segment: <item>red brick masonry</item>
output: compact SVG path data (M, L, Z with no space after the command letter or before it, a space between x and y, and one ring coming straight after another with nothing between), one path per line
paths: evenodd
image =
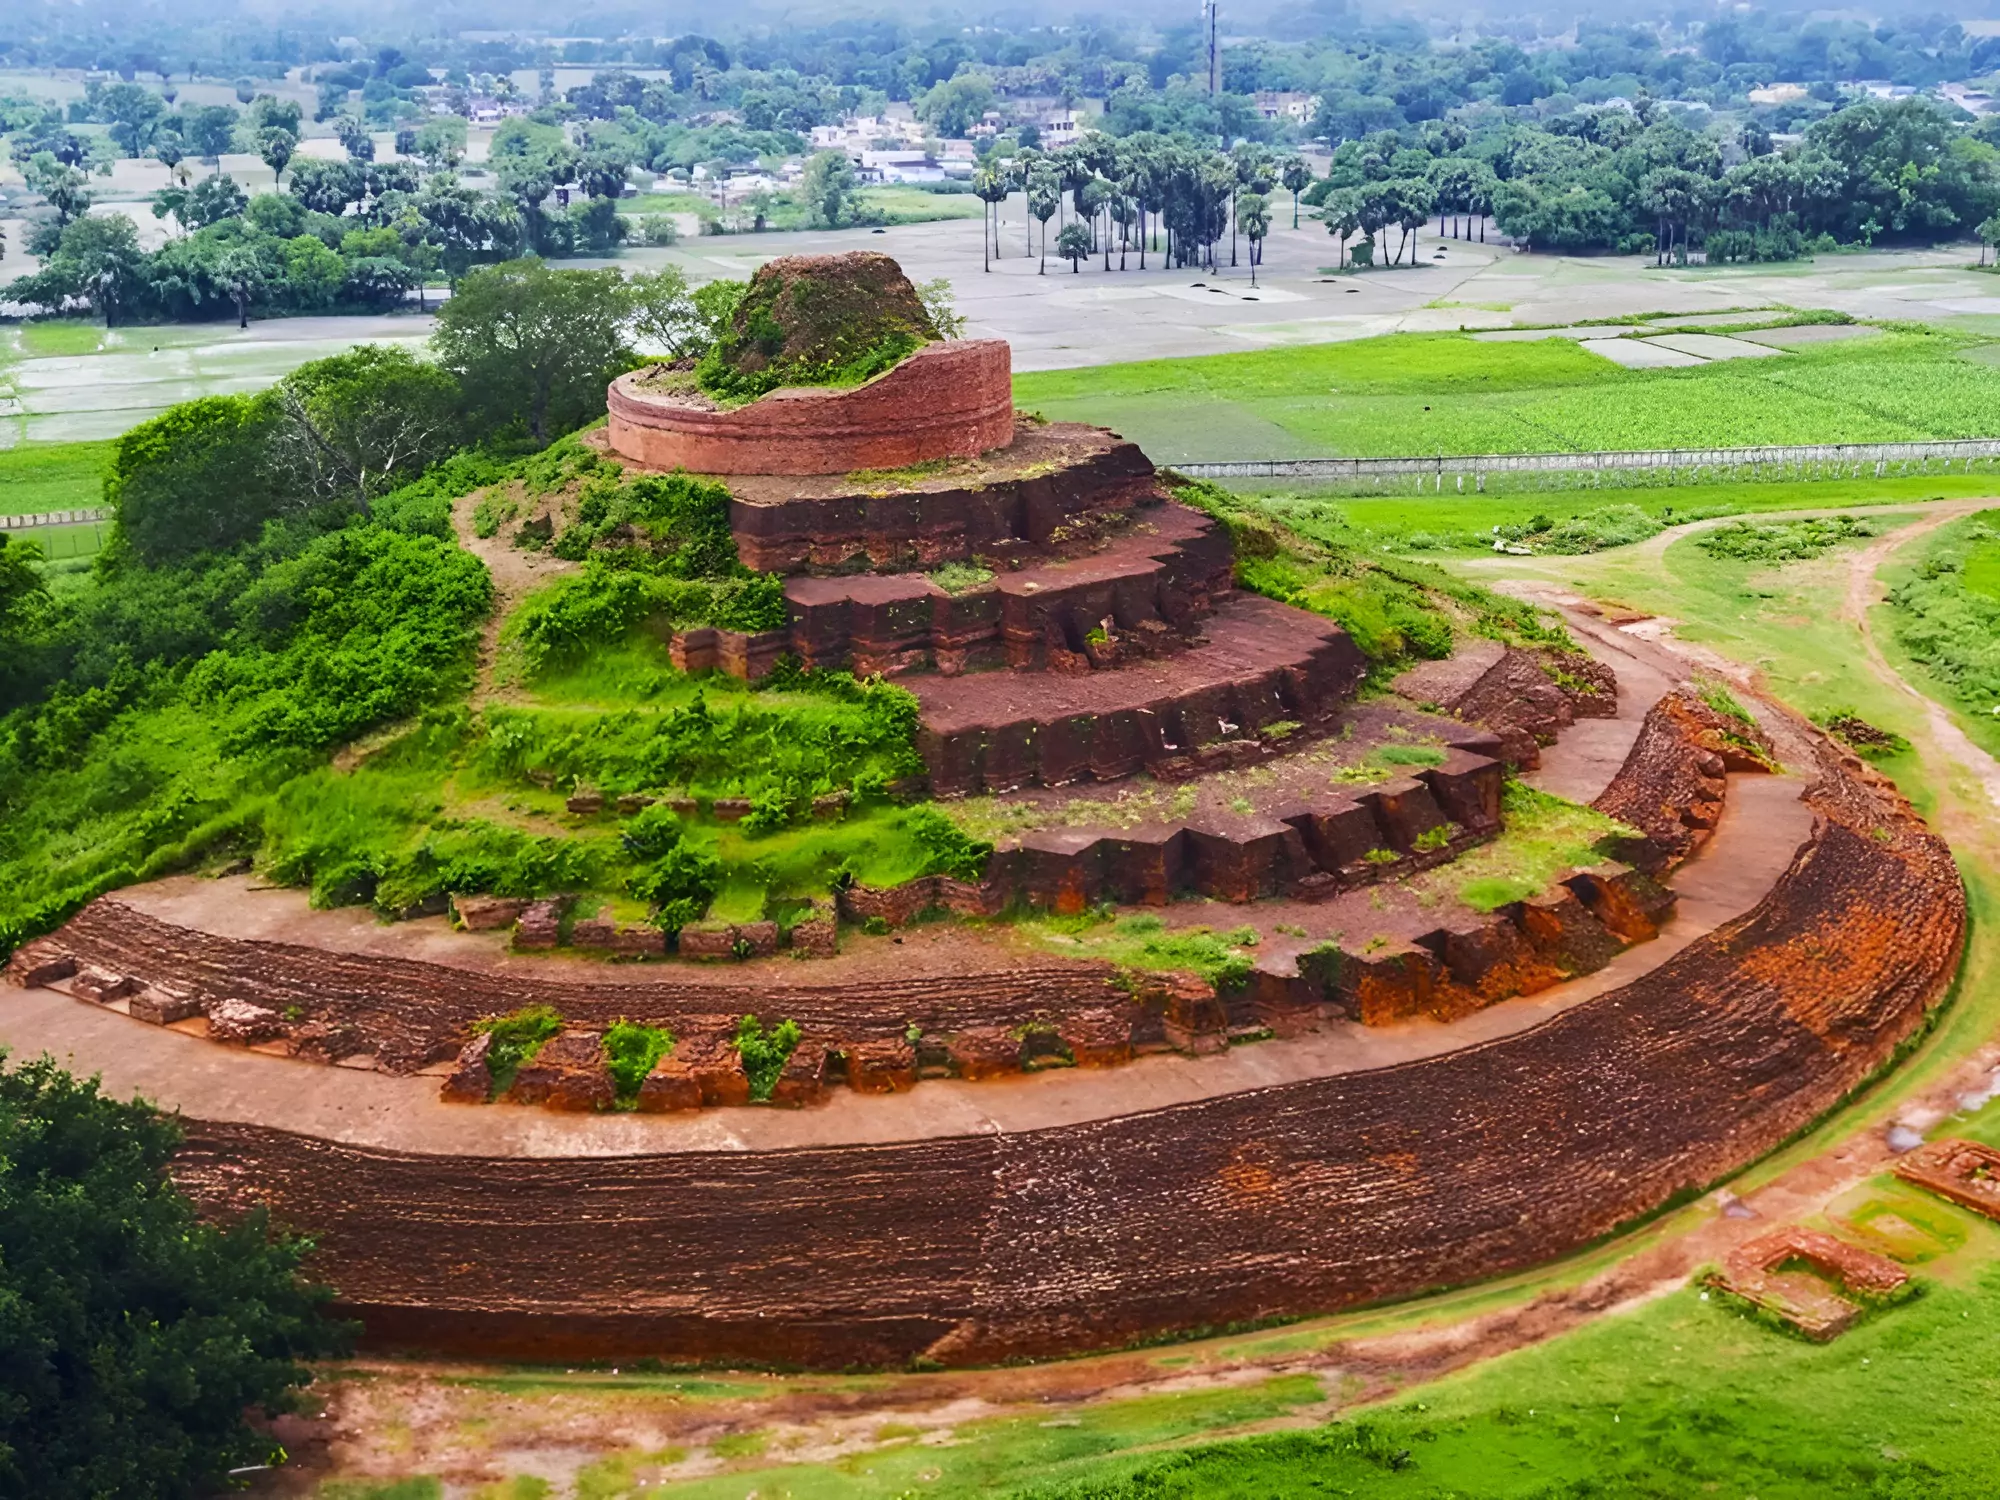
M1909 1282L1909 1272L1889 1259L1851 1245L1821 1231L1791 1225L1740 1245L1730 1253L1721 1272L1710 1278L1712 1283L1766 1310L1813 1341L1829 1341L1847 1329L1864 1312L1864 1306L1836 1292L1829 1282L1868 1302L1891 1297Z
M2000 1220L2000 1151L1981 1143L1960 1139L1947 1139L1926 1143L1900 1158L1894 1165L1895 1175L1992 1219Z
M683 468L702 474L840 474L869 469L891 470L945 458L969 457L1008 445L1014 432L1009 345L1001 339L936 343L923 347L888 372L861 386L841 389L804 387L780 389L739 408L719 410L712 403L647 393L637 372L617 378L608 391L610 447L623 457L657 469Z
M181 1177L216 1208L264 1201L321 1237L321 1264L377 1340L532 1358L646 1355L847 1363L1049 1355L1204 1325L1316 1312L1500 1274L1573 1249L1774 1148L1887 1063L1946 989L1961 955L1966 902L1948 850L1874 772L1822 743L1812 838L1763 902L1635 982L1564 1011L1537 1028L1456 1053L1078 1125L1027 1132L782 1152L710 1151L581 1160L439 1158L360 1149L273 1129L190 1121Z

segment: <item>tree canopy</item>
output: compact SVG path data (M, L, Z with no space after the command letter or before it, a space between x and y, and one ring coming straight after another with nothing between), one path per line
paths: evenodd
M167 1171L181 1138L175 1124L141 1101L117 1102L43 1058L8 1069L0 1053L0 1487L13 1494L138 1499L212 1494L230 1468L264 1461L273 1445L246 1420L252 1408L280 1411L311 1376L299 1360L337 1352L345 1331L321 1316L329 1291L300 1278L308 1242L276 1233L259 1210L226 1227L201 1220Z

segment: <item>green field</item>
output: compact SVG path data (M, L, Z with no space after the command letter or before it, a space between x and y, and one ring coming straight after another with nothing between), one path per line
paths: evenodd
M1016 401L1052 418L1114 426L1163 462L1313 456L1396 456L1856 442L1989 436L2000 432L2000 389L1986 364L1965 356L1981 346L1956 334L1896 330L1876 339L1793 349L1778 357L1724 361L1682 369L1627 370L1562 338L1516 343L1484 343L1462 334L1405 334L1276 350L1017 375Z
M1954 498L2000 495L2000 472L1817 481L1725 482L1689 487L1607 487L1497 495L1341 495L1263 481L1228 486L1277 519L1313 537L1378 550L1430 555L1490 553L1496 527L1520 527L1540 518L1573 519L1612 507L1636 507L1665 525L1713 516L1845 507L1857 510ZM1994 579L2000 585L2000 558L1995 558Z
M114 443L107 441L29 444L0 449L0 515L32 514L103 505L103 480L110 464Z

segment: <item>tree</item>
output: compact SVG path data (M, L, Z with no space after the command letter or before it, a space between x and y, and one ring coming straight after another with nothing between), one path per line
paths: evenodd
M373 160L375 153L375 141L361 121L350 115L341 115L335 122L336 135L352 162L367 162Z
M247 310L251 302L266 290L268 278L264 262L253 245L239 243L226 246L216 258L212 273L218 285L229 298L236 309L240 329L247 328Z
M364 182L361 172L348 162L308 158L299 160L293 168L289 192L308 210L338 217L344 214L350 205L360 201L364 195Z
M239 545L257 536L266 520L278 514L282 504L265 461L267 442L276 411L269 397L212 396L181 403L129 430L116 444L104 491L115 521L114 553L127 548L149 567Z
M1078 272L1080 259L1089 257L1093 249L1090 232L1083 220L1075 220L1063 227L1057 238L1057 254L1071 262L1073 274Z
M632 300L632 329L638 340L672 361L700 357L713 344L717 331L699 305L683 273L675 266L666 266L654 272L638 274L630 279L629 289Z
M421 157L433 171L453 169L464 156L467 140L467 125L463 118L453 115L433 117L418 130L413 143L415 154Z
M159 94L136 83L121 82L107 86L99 97L98 114L110 124L110 134L128 157L142 156L158 122L165 112L165 103Z
M1988 249L2000 243L2000 213L1990 216L1979 224L1976 231L1981 244L1980 264L1985 266Z
M170 129L164 129L155 134L150 153L167 168L171 178L187 154L185 144L178 133Z
M304 311L328 308L338 299L347 275L347 262L315 235L301 234L286 241L284 246L285 280L293 304Z
M298 142L294 133L279 126L269 126L259 131L257 138L258 155L273 169L275 180L281 183L287 166L295 152Z
M461 444L463 427L457 382L443 370L393 346L360 345L345 354L311 362L279 381L274 390L278 414L269 439L269 462L290 482L320 499L346 501L365 514L374 498L414 479Z
M492 429L519 423L540 443L554 431L577 426L603 411L606 384L631 358L625 330L632 311L632 294L618 270L555 270L530 257L468 272L440 311L433 342L440 364L459 378L469 408Z
M1297 154L1286 158L1281 166L1281 182L1284 188L1292 194L1294 202L1294 229L1299 228L1299 196L1313 182L1313 176L1310 166Z
M1029 179L1027 187L1027 204L1030 216L1041 225L1041 262L1037 274L1046 274L1047 222L1058 213L1061 203L1061 183L1052 171L1038 170Z
M917 101L915 111L917 118L932 126L941 138L962 138L998 101L990 80L983 73L968 69L936 84Z
M87 213L91 202L87 177L74 166L61 162L52 153L40 152L30 158L23 174L29 186L41 194L57 213L57 223L60 227Z
M983 166L975 171L972 181L973 191L986 207L982 223L984 269L990 272L991 259L998 256L998 211L1011 193L1012 184L1004 170L997 170L990 166Z
M19 705L39 676L35 660L51 610L51 597L39 567L41 549L37 542L0 533L0 713Z
M192 152L214 164L221 153L231 148L237 112L226 105L189 105L180 111L180 134Z
M840 227L843 209L856 186L853 164L844 151L826 150L815 154L806 161L798 193L817 223L827 228Z
M1236 220L1250 243L1250 263L1252 271L1252 286L1256 286L1256 272L1261 260L1261 246L1270 229L1268 202L1261 194L1245 193L1239 197L1236 207Z
M168 1173L181 1139L177 1124L141 1101L117 1102L43 1058L0 1073L0 1348L0 1489L20 1495L166 1497L219 1491L230 1468L264 1460L271 1447L245 1420L250 1407L283 1411L312 1375L299 1361L338 1352L346 1331L321 1316L330 1291L301 1280L300 1267L311 1243L275 1232L261 1208L225 1228L202 1220Z

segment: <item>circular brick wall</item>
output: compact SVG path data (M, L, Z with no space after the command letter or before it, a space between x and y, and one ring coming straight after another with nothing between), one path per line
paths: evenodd
M608 393L610 447L620 456L655 469L683 468L701 474L837 475L866 469L898 469L939 459L970 457L1005 446L1014 438L1010 350L1005 340L941 342L924 346L887 373L863 385L846 389L782 388L742 407L724 411L646 393L633 373L617 378Z

